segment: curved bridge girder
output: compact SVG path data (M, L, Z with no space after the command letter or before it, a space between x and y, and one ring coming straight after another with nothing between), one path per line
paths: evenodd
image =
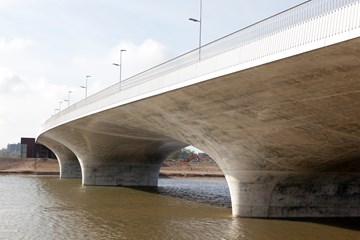
M158 181L159 171L162 163L168 155L175 151L188 145L164 136L129 127L118 125L113 121L107 122L96 116L90 116L81 120L59 127L53 131L45 134L49 138L55 138L60 143L69 147L80 162L82 174L82 181L84 185L110 185L133 186L156 186ZM42 139L42 135L38 140L47 145L48 141Z
M165 157L173 151L189 145L197 147L208 153L218 164L226 176L230 188L234 216L280 217L301 216L359 216L360 168L360 70L360 38L224 76L89 115L53 128L41 134L38 139L51 138L70 148L80 161L84 184L97 185L156 185L160 166Z

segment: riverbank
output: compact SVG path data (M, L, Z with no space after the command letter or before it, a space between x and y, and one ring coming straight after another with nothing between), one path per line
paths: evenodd
M0 174L18 174L41 175L59 175L59 166L58 161L54 159L38 158L0 158ZM160 177L225 177L219 168L216 163L210 162L179 162L165 161L162 166L160 170Z
M37 158L0 158L0 174L17 174L40 175L59 175L59 165L57 159Z
M212 162L179 162L165 161L162 166L160 170L160 177L224 177L223 173L217 165L216 163Z

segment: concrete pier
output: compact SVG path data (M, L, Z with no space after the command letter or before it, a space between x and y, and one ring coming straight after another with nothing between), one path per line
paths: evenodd
M80 164L76 155L68 148L64 145L50 138L47 138L42 141L46 142L47 146L53 151L56 156L59 163L60 173L60 178L68 178L81 179L82 177Z
M232 211L234 216L261 217L354 217L359 216L360 208L360 173L311 172L255 171L244 171L234 176L226 176L227 181L231 192L232 202Z
M83 185L92 185L115 186L157 186L158 182L159 173L161 165L162 164L117 164L94 166L89 166L89 163L82 167L83 177Z

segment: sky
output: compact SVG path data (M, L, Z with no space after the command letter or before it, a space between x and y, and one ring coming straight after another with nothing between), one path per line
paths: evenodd
M88 74L88 96L119 82L119 68L111 64L120 62L119 50L126 49L122 54L122 80L198 47L199 35L199 24L188 20L190 18L199 19L200 0L0 0L0 148L6 148L8 143L19 143L21 137L36 137L42 123L52 116L57 110L67 108L70 90L70 105L84 98L85 92L80 86L84 85ZM304 2L304 0L278 0L274 1L264 0L202 0L202 44L208 43L256 22Z

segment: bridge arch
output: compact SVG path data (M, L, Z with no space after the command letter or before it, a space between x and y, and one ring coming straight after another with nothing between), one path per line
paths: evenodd
M57 159L59 164L60 174L60 178L81 178L82 177L80 164L76 155L70 149L60 142L51 138L50 136L45 136L41 138L41 142L53 151L56 156Z
M351 161L351 169L340 164L345 159L356 159L360 154L359 150L360 136L356 131L360 117L359 106L344 104L358 93L354 89L354 79L360 79L360 62L351 57L339 59L338 54L344 50L344 46L352 46L352 42L329 49L324 49L250 69L127 104L83 117L55 127L40 134L37 140L54 149L42 139L53 138L65 145L77 156L82 166L83 185L131 185L152 186L156 185L161 164L170 153L190 144L208 153L216 162L225 175L231 193L233 214L237 216L337 216L343 214L358 214L359 171L360 167L357 160ZM333 204L348 204L343 209L335 210L326 203L330 197ZM353 191L338 192L342 185ZM337 61L347 68L339 68L333 61ZM323 65L332 58L330 66ZM314 95L309 99L309 91ZM325 166L338 166L336 169Z

